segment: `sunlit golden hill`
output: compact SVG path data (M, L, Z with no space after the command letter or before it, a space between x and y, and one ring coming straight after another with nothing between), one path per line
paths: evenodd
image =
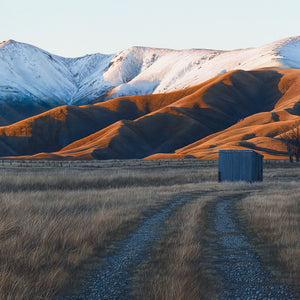
M180 158L192 155L201 158L216 158L219 149L254 149L271 158L280 158L286 155L285 145L280 141L280 133L291 129L300 118L300 69L259 69L252 71L234 71L223 74L201 84L184 90L163 94L123 97L92 105L80 106L63 106L8 126L0 127L0 153L2 157L71 159L107 159L148 158Z

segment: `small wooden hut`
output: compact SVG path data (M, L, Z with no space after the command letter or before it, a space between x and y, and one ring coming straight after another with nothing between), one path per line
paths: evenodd
M263 155L251 150L219 150L219 181L245 181L249 182L262 181L263 179Z

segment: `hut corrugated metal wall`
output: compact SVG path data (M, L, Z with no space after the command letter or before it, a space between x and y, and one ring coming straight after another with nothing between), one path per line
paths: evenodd
M251 150L219 150L219 181L249 181L247 182L262 181L263 179L263 155Z

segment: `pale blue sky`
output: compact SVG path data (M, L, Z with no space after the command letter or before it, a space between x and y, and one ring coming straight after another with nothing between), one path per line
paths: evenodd
M233 49L259 46L286 37L300 35L300 0L294 0L206 0L154 0L150 1L138 0L40 0L0 0L0 41L11 39L32 44L59 55L73 57L95 52L108 53L114 53L133 46L147 46L179 49L194 48Z

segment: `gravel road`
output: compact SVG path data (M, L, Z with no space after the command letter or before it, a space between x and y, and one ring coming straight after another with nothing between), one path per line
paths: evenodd
M223 198L219 200L215 205L210 219L207 224L213 231L218 245L211 245L214 250L216 257L214 264L223 278L222 288L223 290L222 299L266 299L283 300L296 299L292 294L288 286L279 283L265 268L255 250L255 246L250 240L237 217L236 198L228 199ZM144 219L139 226L135 229L125 238L114 245L114 253L106 257L104 264L97 266L86 276L84 281L74 294L67 295L59 298L56 300L85 300L108 299L132 299L130 292L130 286L133 269L147 257L155 244L163 235L165 223L172 215L180 205L184 204L192 199L192 196L178 199L167 206L160 207L151 216Z
M150 254L152 248L158 239L162 236L165 222L168 220L178 207L191 199L189 198L181 198L159 209L151 216L142 221L141 225L132 232L124 239L115 245L115 250L113 254L107 257L104 265L99 266L90 273L74 295L68 295L57 299L59 300L85 300L108 299L131 299L129 287L132 269L136 266Z
M237 216L236 203L237 199L222 199L216 203L212 226L215 230L218 245L217 264L219 270L223 277L223 294L222 299L295 299L286 285L277 283L278 282L264 267L258 255L256 254L254 245L249 239L245 231L238 220Z

